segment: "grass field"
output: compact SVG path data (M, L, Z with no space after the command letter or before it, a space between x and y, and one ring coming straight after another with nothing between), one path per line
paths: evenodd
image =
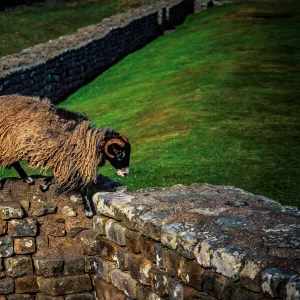
M212 184L231 185L273 198L284 204L300 206L300 135L299 116L300 74L299 70L300 56L300 3L296 0L245 1L220 7L190 16L185 23L172 33L161 37L142 49L128 56L116 65L68 98L60 105L71 110L85 112L98 127L111 126L129 136L132 146L131 174L125 179L119 179L108 163L100 172L127 185L132 190L143 187L158 186L168 186L179 183L207 182Z
M0 57L19 52L23 49L32 46L36 44L43 43L63 35L69 34L74 32L79 28L100 22L104 18L108 17L117 12L120 5L118 0L95 0L84 3L71 3L64 5L41 7L29 7L22 9L0 12ZM123 9L127 9L124 5Z

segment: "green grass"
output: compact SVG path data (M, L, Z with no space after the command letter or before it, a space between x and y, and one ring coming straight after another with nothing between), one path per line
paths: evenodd
M119 178L108 164L99 171L127 185L132 190L143 187L158 186L168 186L179 183L207 182L212 184L231 185L273 198L284 204L300 206L300 145L299 108L300 76L299 68L300 56L300 3L296 0L271 1L248 1L224 6L189 16L185 24L177 28L176 32L161 37L142 49L128 56L92 82L79 90L60 105L71 110L85 112L98 127L111 126L129 137L132 145L131 173L126 179Z
M49 40L59 38L57 37L75 32L79 28L101 22L102 19L108 17L117 12L120 7L118 0L95 0L95 1L83 3L76 3L63 5L40 7L30 7L22 9L0 12L0 57L19 52L23 49L37 44L46 42Z

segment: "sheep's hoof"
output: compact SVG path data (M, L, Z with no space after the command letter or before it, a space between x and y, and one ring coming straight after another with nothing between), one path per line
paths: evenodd
M46 183L44 184L40 184L40 190L43 192L49 191L48 190L50 186L50 185Z
M27 177L22 180L27 183L29 185L33 185L36 183L34 181L31 177Z
M93 218L94 215L92 211L89 211L85 210L85 214L87 218Z

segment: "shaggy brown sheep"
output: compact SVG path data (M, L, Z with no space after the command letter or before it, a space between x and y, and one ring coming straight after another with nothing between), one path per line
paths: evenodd
M82 189L92 182L96 182L97 170L107 159L117 171L120 176L126 176L129 171L130 145L127 138L121 135L110 128L98 129L91 125L87 117L81 114L68 111L52 105L48 99L44 99L14 95L0 97L0 166L15 167L22 179L30 184L33 181L20 166L19 161L27 161L30 168L39 168L43 171L50 171L53 175L53 183L60 189L69 191ZM51 183L48 182L41 190L47 189Z

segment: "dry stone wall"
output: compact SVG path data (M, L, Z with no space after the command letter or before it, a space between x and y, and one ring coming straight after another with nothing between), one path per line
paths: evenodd
M104 71L123 57L147 44L162 34L166 30L182 23L187 15L194 11L194 0L180 0L178 1L161 1L149 6L145 6L105 19L101 23L79 29L76 33L26 49L19 53L0 59L0 95L15 94L46 97L55 102L62 99Z
M54 189L42 194L39 188L42 178L37 178L34 187L17 180L8 179L0 193L0 299L86 300L97 299L105 300L156 299L200 299L204 300L223 299L257 300L270 299L300 299L300 211L293 207L285 206L263 196L257 196L233 187L196 184L190 186L178 185L168 188L155 188L145 189L132 193L105 177L99 176L97 186L93 187L93 201L97 213L91 220L85 217L82 198L79 194L70 196L62 195L56 197Z

